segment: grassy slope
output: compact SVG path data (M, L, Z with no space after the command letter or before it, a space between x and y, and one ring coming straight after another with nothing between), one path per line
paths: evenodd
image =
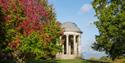
M62 59L64 60L60 59L62 60L56 60L57 63L112 63L110 62L99 61L93 60L88 60L76 59L66 59L68 60L64 59L66 60Z

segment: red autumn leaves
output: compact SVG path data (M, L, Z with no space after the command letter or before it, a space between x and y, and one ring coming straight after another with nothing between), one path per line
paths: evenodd
M11 24L14 23L14 30L19 31L15 33L19 33L18 32L25 36L27 36L31 34L33 32L37 32L35 31L40 32L38 33L42 36L41 37L45 43L51 42L55 37L51 35L50 35L46 32L44 31L45 27L49 26L48 27L51 25L51 21L53 17L52 15L51 17L51 12L53 11L47 11L43 5L39 2L38 1L40 0L0 0L0 5L2 8L2 10L5 14L4 18L7 24ZM20 43L20 39L19 37L15 37L15 39L11 41L10 40L9 46L12 48L16 48L18 47ZM55 26L52 30L50 26L49 32L50 30L53 33L58 34L62 34L62 32L56 32L55 33L56 29L60 28L60 23L56 22L58 23L54 24L58 26L56 28ZM46 22L47 22L47 24L43 23Z
M0 0L0 6L4 9L2 10L6 12L4 13L9 13L10 14L10 9L12 6L13 13L19 12L18 11L17 7L18 8L19 6L21 11L22 10L25 16L25 18L22 22L18 27L18 29L22 29L24 34L28 35L29 34L34 30L40 30L42 24L41 19L41 17L46 17L47 15L47 13L44 8L38 1L39 0ZM6 14L5 18L7 21L11 19L13 19L11 15L7 15ZM17 19L18 19L21 17L17 15L17 17L16 15Z
M13 49L15 49L19 46L20 42L20 40L17 36L16 39L11 42L10 42L8 46Z
M19 1L24 11L24 13L26 17L25 21L22 22L20 27L23 28L24 32L24 34L29 34L34 30L40 30L42 26L41 27L42 23L41 20L41 16L42 16L46 17L47 15L47 13L42 5L36 0L21 0Z

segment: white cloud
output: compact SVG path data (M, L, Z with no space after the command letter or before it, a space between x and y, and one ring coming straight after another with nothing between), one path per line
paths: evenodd
M92 9L92 5L90 4L84 4L81 9L81 11L85 13L90 11Z

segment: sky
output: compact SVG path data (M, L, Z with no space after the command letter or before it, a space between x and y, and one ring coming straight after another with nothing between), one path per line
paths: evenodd
M94 57L98 58L105 55L104 52L98 52L92 49L91 47L92 45L95 41L95 35L96 35L100 34L98 32L98 30L94 24L93 23L98 19L94 16L95 14L95 13L94 9L93 9L91 4L92 0L48 0L51 5L52 3L54 10L55 8L56 17L58 21L62 23L67 22L71 22L76 23L79 28L80 28L83 33L81 37L81 42L80 47L81 45L82 56L86 59L90 59L88 58Z

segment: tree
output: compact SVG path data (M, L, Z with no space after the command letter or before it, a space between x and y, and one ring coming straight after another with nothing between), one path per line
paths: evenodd
M33 60L48 59L54 59L56 54L61 50L61 46L57 44L60 42L59 37L62 33L62 28L61 30L60 24L57 20L56 22L55 13L53 10L52 6L48 4L47 0L0 0L0 7L1 7L0 11L4 13L5 14L1 14L0 12L0 24L3 24L1 25L0 26L0 32L4 32L4 34L0 35L0 39L5 38L0 42L3 42L2 46L5 44L4 48L1 48L3 53L5 52L10 55L11 58L18 63L25 63L25 61Z
M0 40L1 44L2 47L0 47L1 49L2 54L1 52L2 59L0 60L4 61L2 60L7 60L15 58L12 53L14 52L10 50L12 49L10 48L16 48L18 46L19 42L18 37L17 37L19 33L18 31L17 33L16 27L21 23L19 22L23 22L21 21L25 19L24 18L23 11L22 11L20 6L18 5L20 4L15 5L17 1L13 0L0 0L1 13L4 13L2 14L1 14L0 18L2 19L0 21L2 25L1 26L2 30L0 31L2 31L2 35L0 35L0 39L1 39L3 40Z
M95 15L98 19L99 20L95 22L96 26L97 27L99 31L99 35L96 35L96 41L93 45L92 48L99 51L105 51L112 59L113 61L116 57L117 58L120 56L125 54L125 10L124 12L125 8L125 0L94 0L92 3L94 9L96 13L96 15Z

